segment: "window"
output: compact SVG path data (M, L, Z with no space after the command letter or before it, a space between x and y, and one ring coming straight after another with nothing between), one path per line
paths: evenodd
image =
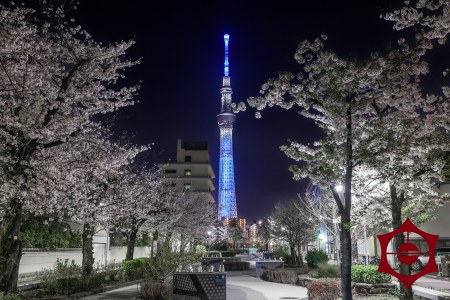
M169 174L175 174L176 172L176 170L174 169L168 169L164 170L164 173Z
M187 190L191 190L192 188L192 184L190 183L184 183L184 189Z
M185 169L184 171L184 175L187 176L192 176L192 173L190 169Z
M191 162L192 161L192 157L190 156L185 156L185 162Z

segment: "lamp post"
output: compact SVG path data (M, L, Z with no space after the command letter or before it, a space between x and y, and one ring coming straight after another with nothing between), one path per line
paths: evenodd
M321 245L321 240L325 239L324 238L324 237L323 233L319 233L318 235L319 245L319 250L322 250Z
M209 244L210 240L209 242L212 232L211 231L207 231L207 236L208 234L207 239L207 251L211 250L209 248Z

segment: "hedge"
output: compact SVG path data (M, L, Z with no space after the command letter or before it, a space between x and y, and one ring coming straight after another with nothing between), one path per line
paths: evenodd
M354 265L356 266L352 266L351 273L352 280L353 282L362 283L377 284L375 283L389 283L391 280L391 276L387 274L379 272L377 272L378 268L377 266L365 265Z

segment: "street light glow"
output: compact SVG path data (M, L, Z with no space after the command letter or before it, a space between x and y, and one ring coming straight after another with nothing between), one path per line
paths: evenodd
M335 186L335 190L338 192L342 192L343 190L343 186L340 184L339 184Z

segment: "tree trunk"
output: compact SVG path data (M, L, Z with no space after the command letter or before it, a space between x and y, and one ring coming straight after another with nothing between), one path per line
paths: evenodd
M392 224L393 230L399 228L402 224L402 207L404 200L404 192L398 195L396 189L394 185L390 185L391 206L392 216ZM412 287L406 288L400 281L400 299L413 299ZM405 241L405 237L403 233L395 236L393 240L393 244L394 252L397 252L397 250ZM401 262L400 263L400 274L407 275L407 276L411 275L410 266Z
M299 267L304 267L304 258L302 252L303 254L302 247L303 249L305 248L301 246L304 245L304 242L298 244L298 255Z
M92 274L93 270L94 263L93 250L93 236L95 232L95 229L89 224L87 223L83 225L82 244L82 276L87 276Z
M125 260L132 260L134 256L134 250L137 238L138 229L133 225L130 230L127 241L127 249L126 256Z
M158 242L159 234L157 230L153 232L152 240L151 251L151 252L150 256L152 260L154 260L156 259L156 255L158 250Z
M19 238L20 228L22 216L21 204L16 201L18 200L12 200L10 209L3 219L0 229L0 290L5 294L12 292L17 292L17 287L19 266L22 253L22 244Z
M348 300L352 300L351 281L351 242L350 221L350 217L347 215L342 215L341 218L342 229L341 232L341 251L342 255L341 266L341 285L342 299Z
M291 256L291 261L292 259L291 263L294 265L297 265L297 261L296 257L295 246L293 243L289 243L290 252Z
M184 234L181 234L180 239L180 254L184 254L187 246L188 240ZM209 250L208 248L207 250Z

